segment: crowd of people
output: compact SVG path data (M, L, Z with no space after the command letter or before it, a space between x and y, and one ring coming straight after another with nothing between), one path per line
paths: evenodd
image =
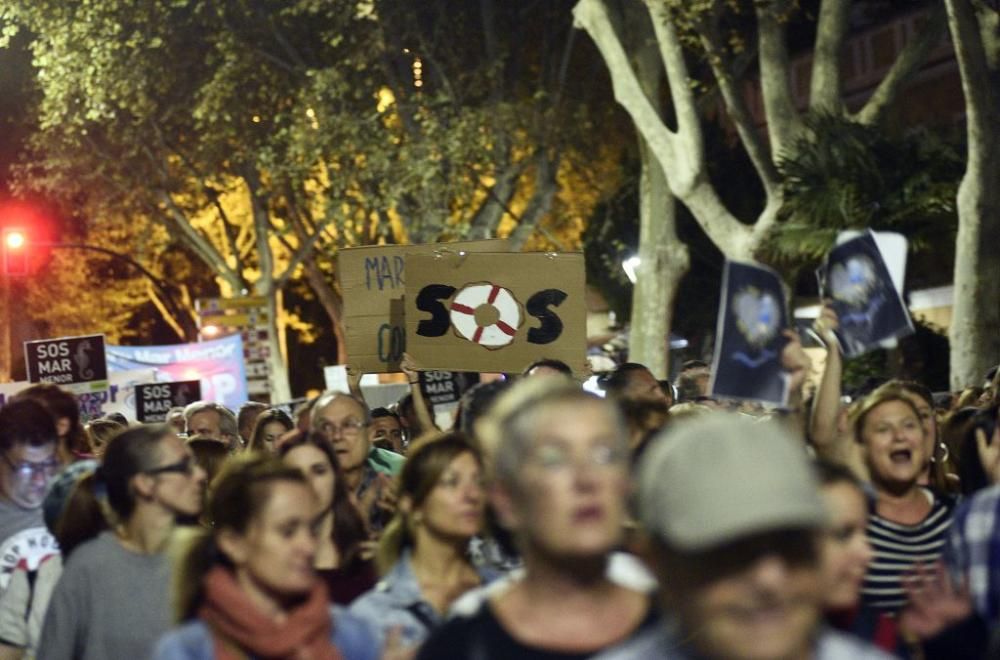
M625 363L601 378L603 396L585 390L564 363L542 359L517 374L475 385L463 395L452 428L437 429L411 360L403 361L411 390L395 407L370 409L353 377L350 392L328 392L290 411L249 401L236 412L208 401L169 411L164 424L138 424L117 415L82 423L74 396L54 385L32 385L0 407L0 659L385 659L698 660L982 659L1000 655L1000 378L995 369L969 391L933 394L919 383L890 381L845 393L835 317L827 308L815 325L828 353L816 389L807 392L808 357L792 335L781 358L792 391L787 408L773 409L711 398L709 364L687 361L674 382L660 381L643 364Z

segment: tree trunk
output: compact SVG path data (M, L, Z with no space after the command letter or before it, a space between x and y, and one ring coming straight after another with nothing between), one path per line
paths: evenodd
M312 259L303 261L303 267L309 284L330 320L332 329L337 343L336 364L347 364L347 357L343 323L343 299Z
M959 220L955 259L953 316L949 334L951 351L950 378L952 390L982 384L986 371L1000 360L1000 259L994 242L1000 233L1000 188L996 184L996 174L1000 169L1000 92L996 88L998 81L996 35L990 30L984 31L969 0L947 0L948 17L965 96L968 151L966 170L959 188L957 200Z
M629 341L630 360L646 365L659 380L670 376L669 343L674 301L680 280L689 267L688 249L678 238L676 232L676 202L663 168L647 141L637 132L641 167L639 193L640 234L638 255L640 259L633 295ZM663 112L661 88L664 77L663 65L655 40L655 30L649 13L634 3L625 14L624 24L628 41L635 44L631 54L640 88L662 118Z
M953 312L949 335L950 341L950 378L952 391L972 385L981 385L989 369L1000 361L1000 261L995 242L1000 232L1000 188L996 185L995 173L1000 170L1000 155L996 146L998 134L994 129L990 169L966 172L959 189L958 200L959 225L956 244Z
M270 388L271 404L286 403L292 399L289 383L287 364L282 352L279 332L281 328L278 322L279 309L277 291L271 286L264 294L267 298L268 328L268 339L266 345L268 349L267 361L270 373Z
M669 341L674 301L680 281L689 268L688 248L675 236L676 204L660 164L640 135L639 137L642 170L640 182L640 222L639 257L641 262L637 272L633 299L629 340L629 360L645 364L658 379L669 378Z

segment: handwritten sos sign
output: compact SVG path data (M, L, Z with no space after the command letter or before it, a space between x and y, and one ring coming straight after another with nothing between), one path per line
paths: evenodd
M471 253L464 255L415 256L406 258L406 342L408 351L422 368L458 371L505 372L519 371L537 358L560 359L579 371L584 366L585 346L584 262L581 254L519 253L504 254Z
M506 240L485 240L443 244L367 246L342 250L338 257L338 272L344 299L345 341L350 364L365 373L398 372L403 353L406 349L403 296L407 277L405 260L409 256L482 251L501 252L506 249Z
M31 383L51 383L59 385L77 393L101 391L108 389L108 381L104 335L90 335L25 342L24 346L28 378Z

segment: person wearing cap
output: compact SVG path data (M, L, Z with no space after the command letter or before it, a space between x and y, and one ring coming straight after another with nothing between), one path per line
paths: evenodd
M822 626L822 579L819 558L819 538L827 523L827 514L802 443L776 423L753 423L735 414L715 413L676 423L647 450L638 472L638 500L640 521L648 536L648 561L659 580L659 595L668 622L609 658L729 660L840 660L865 660L891 657L859 640Z

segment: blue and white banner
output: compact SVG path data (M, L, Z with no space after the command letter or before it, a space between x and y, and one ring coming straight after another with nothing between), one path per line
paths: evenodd
M242 339L238 333L223 338L195 343L153 346L106 346L108 371L154 368L157 382L197 380L201 383L202 400L218 402L234 410L248 400L247 383L244 364Z

